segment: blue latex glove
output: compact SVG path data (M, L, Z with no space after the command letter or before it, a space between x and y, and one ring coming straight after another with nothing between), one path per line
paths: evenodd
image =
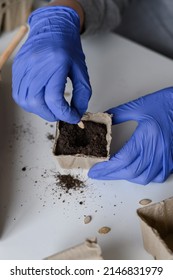
M169 175L173 170L173 86L145 96L133 101L108 110L108 113L113 114L113 124L116 124L131 120L137 121L138 125L135 131L129 140L120 150L120 151L112 156L109 161L96 164L90 170L88 174L90 178L106 180L123 179L136 183L145 185L152 181L155 182L162 182L166 180Z
M13 97L17 104L27 111L34 113L49 121L55 121L62 120L71 123L77 123L81 118L87 109L89 100L91 95L91 89L85 59L80 40L80 22L78 14L72 9L67 7L46 7L38 9L32 13L28 20L30 27L30 32L28 38L20 50L15 58L13 66ZM69 105L64 97L64 93L67 76L71 79L73 87L72 99Z

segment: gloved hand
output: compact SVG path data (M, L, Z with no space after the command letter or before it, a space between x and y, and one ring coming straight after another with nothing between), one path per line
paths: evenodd
M72 9L68 7L53 7L41 8L33 12L29 18L30 32L28 38L16 56L13 65L13 97L17 104L27 111L34 113L49 121L55 121L62 120L71 123L77 123L81 118L87 109L89 100L91 95L91 89L85 59L80 40L80 23L78 14ZM64 97L65 86L67 77L71 79L73 87L73 92L70 106L67 102Z
M112 156L109 161L96 164L89 171L88 176L92 178L106 180L123 179L132 182L145 185L152 181L155 182L162 182L166 180L169 175L173 170L173 86L142 97L133 101L108 110L108 113L113 114L113 124L121 123L130 120L134 120L138 122L138 125L135 131L129 140L120 150L120 151Z

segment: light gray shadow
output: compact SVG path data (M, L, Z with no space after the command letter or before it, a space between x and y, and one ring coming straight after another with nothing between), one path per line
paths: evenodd
M16 112L13 100L11 94L11 63L7 63L4 67L1 74L2 80L0 83L0 128L1 132L0 143L0 237L2 237L8 217L10 210L10 206L13 198L14 184L13 185L14 170L8 167L11 165L9 163L15 159L15 147L9 147L14 143L10 143L10 135L9 131L12 122L15 122Z

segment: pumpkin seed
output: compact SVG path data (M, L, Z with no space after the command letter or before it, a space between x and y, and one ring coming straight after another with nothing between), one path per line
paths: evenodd
M146 205L152 202L152 200L150 199L143 199L138 202L142 205Z
M111 228L106 226L103 227L98 230L98 232L101 234L106 234L111 231Z
M89 214L88 216L85 216L84 221L85 224L87 224L91 222L92 218Z
M82 129L84 129L84 124L81 120L78 124L78 126Z

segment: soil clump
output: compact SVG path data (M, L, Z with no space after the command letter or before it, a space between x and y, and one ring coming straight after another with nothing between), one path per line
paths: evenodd
M71 124L60 121L59 126L60 134L58 138L56 147L55 152L56 155L71 155L80 154L88 156L105 157L107 156L107 141L106 139L107 129L105 124L98 123L91 121L83 121L84 125L84 129L82 129L76 124Z
M58 172L55 176L56 180L56 184L60 185L59 186L67 191L71 189L77 190L84 187L85 186L85 182L81 180L78 176L70 175L72 174L63 175L59 173Z

